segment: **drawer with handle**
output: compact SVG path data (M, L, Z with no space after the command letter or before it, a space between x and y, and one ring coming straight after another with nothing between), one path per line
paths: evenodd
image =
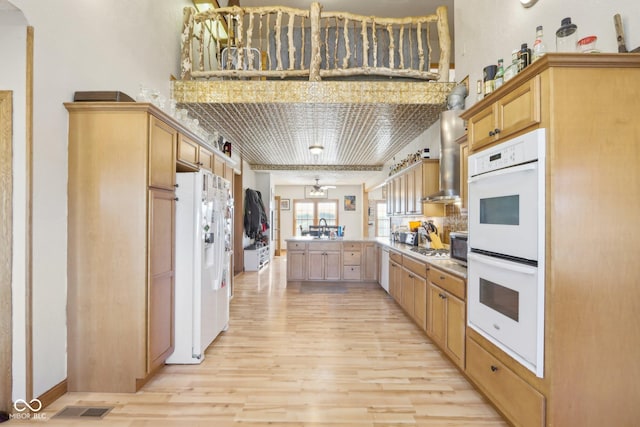
M290 251L302 251L306 250L306 243L294 242L288 242L287 245L287 250Z
M526 427L531 426L539 427L544 425L545 415L545 397L472 339L467 336L466 372L473 381L507 417L515 425Z
M343 254L343 265L358 265L358 267L361 263L361 252L359 251L344 251Z
M465 290L466 288L464 279L460 278L431 266L428 273L428 280L461 299L466 301L466 294Z
M360 280L361 276L361 267L359 266L344 266L343 269L343 280Z

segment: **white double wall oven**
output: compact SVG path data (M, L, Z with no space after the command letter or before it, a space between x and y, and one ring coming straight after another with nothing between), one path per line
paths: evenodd
M468 188L469 202L468 219L469 223L468 284L468 325L508 354L539 377L544 377L544 291L545 231L545 129L538 129L469 156L469 171Z

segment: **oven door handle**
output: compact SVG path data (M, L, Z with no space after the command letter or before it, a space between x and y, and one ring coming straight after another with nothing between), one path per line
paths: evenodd
M491 177L528 171L534 171L537 169L538 163L536 160L535 162L527 163L522 165L500 169L471 177L468 179L468 183L478 182L479 180Z
M497 259L487 257L471 252L467 254L468 261L471 260L503 269L525 274L532 275L536 274L538 268L510 262L504 261Z

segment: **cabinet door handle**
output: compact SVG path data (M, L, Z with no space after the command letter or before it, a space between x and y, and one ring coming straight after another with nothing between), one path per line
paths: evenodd
M492 372L494 372L498 371L498 367L494 365L490 365L492 366L490 368Z
M442 299L446 299L446 295L445 295L441 293L440 292L439 297Z
M494 130L494 134L497 135L502 131L498 128L497 128L495 129Z
M175 188L179 188L179 184L177 183L175 184L174 185Z
M175 196L174 201L178 202L176 201L179 201L179 199L180 198L176 197Z
M495 136L495 132L494 131L490 131L489 134L489 136Z

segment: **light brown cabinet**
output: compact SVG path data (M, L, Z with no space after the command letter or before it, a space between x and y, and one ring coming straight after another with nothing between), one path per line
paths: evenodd
M215 155L210 151L203 147L199 147L198 158L198 162L200 167L209 171L213 173Z
M165 359L173 352L174 346L173 338L174 312L174 238L175 199L173 192L155 189L149 189L149 232L150 263L148 293L148 315L147 319L148 331L147 371L151 372L159 366L163 364Z
M471 328L467 330L467 372L480 390L502 410L512 424L562 426L636 425L638 417L637 403L639 399L637 379L640 375L640 345L627 345L620 351L610 351L637 336L639 288L637 269L632 267L640 237L637 220L640 216L640 171L637 166L640 123L632 112L637 111L640 94L640 56L623 54L550 54L544 56L486 98L464 112L462 117L476 124L487 107L503 104L520 91L534 93L530 88L539 86L540 121L513 134L539 128L545 129L546 145L545 174L547 178L545 200L546 251L544 268L545 296L544 378L537 377ZM598 241L598 250L593 250L593 237L587 232L593 224L607 224L607 236L626 236ZM471 154L479 147L479 137L471 135L472 125L469 134ZM521 120L512 119L510 123L529 123L537 121L521 113ZM486 363L474 365L485 354ZM500 372L509 378L501 383ZM532 103L523 101L519 110Z
M408 170L406 175L407 179L406 194L407 192L406 201L406 214L422 214L422 198L427 195L423 193L423 169L427 169L424 165L419 165ZM438 182L436 179L436 185Z
M306 271L307 264L306 260L307 256L306 252L307 250L307 244L298 242L287 242L287 280L292 281L304 281L307 277L307 269Z
M390 294L398 304L401 304L402 298L402 254L389 250L389 292Z
M189 172L196 171L200 169L205 169L232 182L233 168L225 162L223 154L215 154L213 151L206 148L194 140L179 132L177 146L176 170L182 172Z
M379 247L374 243L363 243L363 256L362 281L374 281L378 280L379 274L379 260L380 254Z
M225 171L226 165L223 159L219 156L215 156L214 158L213 173L216 175L225 177Z
M362 254L362 245L359 243L343 243L342 264L342 280L350 280L359 281L361 280Z
M396 215L414 215L437 216L444 216L444 204L426 204L422 203L423 197L435 193L439 191L439 161L436 159L428 159L410 166L392 177L386 182L387 194L387 214Z
M466 133L465 135L458 140L460 152L460 190L461 208L468 209L468 165L469 145Z
M465 333L466 323L465 286L464 280L432 267L428 273L428 310L427 333L434 341L462 370L465 366Z
M468 120L468 133L471 150L477 150L499 140L503 140L534 125L539 124L541 119L540 100L540 77L536 76L498 99Z
M155 107L139 103L67 103L69 114L68 258L68 391L135 392L173 351L173 337L175 181L178 124Z
M414 281L415 275L410 271L405 268L401 268L402 273L401 280L401 295L400 304L405 311L413 318L414 314L414 293L415 283Z
M403 255L402 266L403 264L402 289L402 306L412 317L416 324L426 331L427 299L426 285L427 269L427 265L422 261L411 258Z
M337 281L341 280L348 281L376 281L378 276L378 261L379 253L376 243L365 241L320 240L298 241L287 241L287 281L316 280Z
M467 374L477 385L506 416L515 425L526 427L540 427L545 425L544 412L545 401L544 396L526 382L504 364L500 360L484 349L473 340L469 338L468 343L467 366Z
M327 280L336 281L341 279L341 242L323 242L321 243L309 243L307 255L307 276L308 280Z
M191 139L181 134L178 135L177 150L177 157L178 167L182 167L186 171L198 170L200 165L199 152L200 147L198 143Z
M393 181L389 181L385 183L386 195L386 210L387 216L392 216L394 212L394 188Z

